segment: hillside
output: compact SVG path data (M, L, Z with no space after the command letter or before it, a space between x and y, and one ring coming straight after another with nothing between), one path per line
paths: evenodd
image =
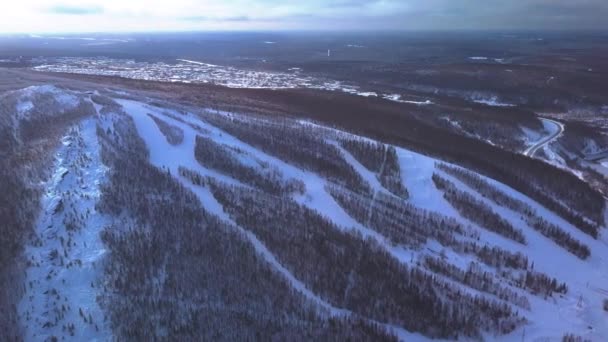
M434 126L403 119L391 127L387 118L399 112L393 104L380 104L384 117L367 126L361 124L364 111L357 100L336 96L330 104L349 106L350 122L341 114L327 115L334 107L323 107L323 94L305 93L299 102L280 105L289 91L273 93L280 112L293 109L292 115L266 115L220 110L218 105L148 97L127 88L113 91L104 88L72 90L45 84L2 94L0 151L3 189L0 235L11 248L0 253L0 303L9 310L0 320L8 335L33 340L107 340L112 336L120 340L408 340L559 340L568 333L598 342L608 339L604 302L608 297L608 244L604 198L577 177L538 160L499 149L459 135L449 135Z

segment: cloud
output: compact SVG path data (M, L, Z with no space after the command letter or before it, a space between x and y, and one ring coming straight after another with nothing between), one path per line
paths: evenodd
M0 32L37 32L52 31L56 32L103 31L196 30L281 30L285 29L312 30L374 30L381 29L404 30L456 30L464 29L481 30L514 29L608 29L608 0L389 0L308 0L304 1L282 0L18 0L3 2L0 14Z
M230 22L247 22L252 20L252 18L245 16L218 17L198 16L187 16L183 17L178 18L183 21L198 22L223 22L221 21Z
M50 7L46 10L50 13L66 15L90 15L101 14L104 12L104 8L101 6L79 6L58 4Z

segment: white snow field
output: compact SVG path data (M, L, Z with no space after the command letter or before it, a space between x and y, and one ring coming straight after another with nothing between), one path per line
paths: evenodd
M500 278L498 269L487 268L499 282L530 301L530 310L511 305L529 322L510 334L502 336L484 335L485 340L508 341L561 341L563 334L572 333L595 342L608 341L608 313L602 309L602 301L608 297L608 239L604 229L596 241L535 201L503 184L486 177L481 177L496 188L529 205L543 218L561 227L576 239L589 246L592 255L586 260L579 259L533 229L517 213L489 201L474 190L437 167L441 161L401 148L396 148L403 182L409 193L408 202L414 206L453 218L478 233L480 241L511 251L524 253L537 270L568 284L568 294L545 298L533 295ZM98 118L92 117L84 120L67 134L57 153L52 176L45 185L46 191L42 200L43 206L32 240L26 250L26 256L31 263L27 271L26 288L19 310L27 341L44 340L52 336L77 341L104 341L112 338L96 300L105 250L98 234L111 219L97 213L95 207L107 169L100 160L96 129ZM115 100L133 120L137 131L150 151L150 163L159 168L168 169L177 181L194 192L208 211L229 222L241 230L258 253L296 290L334 316L351 315L349 311L332 305L319 296L280 262L257 236L234 223L207 187L194 185L177 171L181 166L228 183L244 185L237 180L201 165L194 156L196 136L201 135L242 152L237 157L248 165L258 165L262 162L279 171L285 179L297 179L305 184L305 193L292 195L297 202L317 211L334 221L340 229L357 231L367 238L375 240L391 256L403 264L415 264L426 256L441 252L451 264L464 268L475 258L458 253L436 241L429 241L425 247L415 251L391 243L388 238L350 216L325 189L329 181L310 171L301 169L246 143L205 121L195 112L206 109L193 109L189 114L150 105L145 102L121 99L117 96ZM515 227L523 231L527 244L520 244L484 229L460 216L435 186L431 176L439 174L487 205ZM337 147L344 157L371 187L374 194L393 195L379 182L377 177L337 143L337 138L368 139L300 120L300 124L318 132ZM162 121L183 131L183 140L176 144L169 143L150 114ZM426 337L397 327L384 325L404 341L427 341ZM488 297L493 296L456 282L451 282L465 292ZM236 113L217 112L213 115L229 116L235 120L254 120ZM23 112L29 111L25 101L21 106Z

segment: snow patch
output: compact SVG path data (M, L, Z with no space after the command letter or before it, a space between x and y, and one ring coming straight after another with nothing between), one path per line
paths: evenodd
M384 95L383 98L392 101L402 103L412 104L419 105L430 105L434 104L433 102L429 100L421 101L401 100L402 96L398 94L387 94L389 95Z
M514 107L517 105L501 102L499 101L497 96L492 96L494 97L484 98L477 98L473 99L473 102L490 106L497 107Z

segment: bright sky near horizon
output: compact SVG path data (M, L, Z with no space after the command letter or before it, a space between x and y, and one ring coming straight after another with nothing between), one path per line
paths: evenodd
M498 29L608 29L608 0L374 0L309 0L303 1L269 0L20 0L4 2L0 14L0 33L104 32L213 30L342 29L348 30L385 29L403 30Z

